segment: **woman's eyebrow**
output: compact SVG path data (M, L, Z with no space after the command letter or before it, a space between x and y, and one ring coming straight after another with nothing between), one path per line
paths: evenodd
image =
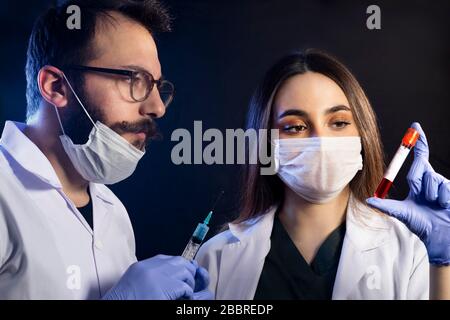
M308 117L308 113L306 111L299 109L291 109L284 111L280 116L279 114L278 119L288 116ZM326 115L340 111L348 111L352 112L350 108L344 105L338 105L330 108L325 111Z
M344 105L336 105L338 106L334 106L326 110L325 113L326 115L340 111L350 111L351 113L351 109L348 107Z
M291 109L284 111L280 116L279 114L278 119L280 119L284 117L291 116L308 117L308 113L300 109Z

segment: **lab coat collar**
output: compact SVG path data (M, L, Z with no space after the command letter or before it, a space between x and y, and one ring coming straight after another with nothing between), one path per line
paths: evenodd
M7 151L12 158L23 168L54 188L61 189L62 186L57 175L48 159L41 151L23 132L26 126L24 123L10 121L6 121L0 141L0 146Z
M90 181L90 186L91 196L94 197L94 196L100 199L109 204L114 205L114 200L111 196L111 192L106 192L107 188L103 185L91 182Z
M346 236L355 248L357 250L362 252L374 249L384 244L391 238L389 237L392 227L388 220L388 216L378 212L351 196L348 203L346 219L347 229Z
M220 273L223 275L218 279L217 296L223 299L252 299L263 267L265 258L270 250L270 236L273 224L276 207L272 207L267 213L243 222L239 224L229 224L229 229L236 241L232 241L223 248L222 257L227 257L220 260ZM235 272L235 270L241 270L244 272ZM233 284L239 283L238 287Z
M388 238L390 226L386 217L378 213L366 205L357 200L351 194L348 204L346 214L346 235L355 247L360 251L370 250L383 244ZM266 238L270 239L271 230L272 230L275 212L277 211L277 206L273 206L263 214L238 224L230 223L229 229L233 236L239 240L244 242L254 238L264 239Z
M272 230L274 218L275 213L277 209L277 206L273 206L264 213L258 216L242 222L237 224L233 223L228 224L231 234L240 241L245 241L256 237L257 238L261 237L262 238L270 237L270 233L266 234L268 230Z
M57 189L62 189L62 186L57 175L48 159L41 151L23 132L26 126L24 123L10 121L6 121L5 126L0 141L0 146L5 149L16 162L26 170L48 184ZM114 201L108 189L100 184L90 182L90 187L91 195L113 205Z
M224 247L222 254L225 258L221 260L220 267L222 275L219 279L217 295L225 299L237 298L244 299L252 299L256 289L264 264L265 258L270 250L270 237L273 226L274 217L277 207L272 207L265 214L238 224L229 223L229 230L237 241L233 241ZM366 252L373 253L375 249L387 243L389 238L391 228L386 218L382 216L367 206L358 202L351 194L346 213L346 232L333 292L333 299L344 299L348 297L367 268L365 257ZM235 283L239 283L239 292L236 291ZM245 270L239 273L234 270Z
M352 299L352 292L356 289L358 284L367 272L369 272L374 265L370 265L369 261L373 261L370 257L379 253L377 249L387 244L394 238L392 225L389 222L389 218L352 198L350 199L347 211L347 230L342 249L338 268L333 289L332 300Z

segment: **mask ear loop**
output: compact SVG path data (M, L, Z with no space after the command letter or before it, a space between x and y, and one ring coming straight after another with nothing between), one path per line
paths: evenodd
M62 122L60 118L60 116L56 106L53 104L52 104L54 107L57 117L58 121L59 121L60 127L62 130L64 136L66 135L63 127Z
M87 111L83 104L74 90L72 86L68 80L65 74L63 72L62 74L63 76L70 88L72 92L81 106L84 111L90 120L93 124L96 129L98 130L98 128L97 126ZM59 114L58 117L59 119ZM63 131L64 133L64 130Z

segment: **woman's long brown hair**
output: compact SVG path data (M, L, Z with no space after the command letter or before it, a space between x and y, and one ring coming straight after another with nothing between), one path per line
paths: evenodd
M346 67L330 54L314 49L307 49L306 51L291 54L278 61L267 73L255 92L250 103L247 119L246 129L270 129L273 112L273 99L282 83L290 77L308 72L315 72L323 74L337 83L343 91L348 99L355 123L361 137L362 145L363 169L357 173L350 183L350 188L356 199L363 202L367 198L372 196L383 175L384 167L384 159L383 150L375 114L363 90L356 79ZM239 217L233 222L238 223L263 214L274 205L281 205L284 197L284 185L276 175L260 175L261 164L252 164L246 163L243 168L241 191L241 205Z

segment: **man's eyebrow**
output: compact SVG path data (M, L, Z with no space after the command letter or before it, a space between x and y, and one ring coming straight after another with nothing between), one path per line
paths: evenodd
M141 71L146 72L152 75L156 80L156 77L153 73L146 69L140 66L136 65L125 65L121 66L121 67L134 70L135 71ZM160 79L163 79L163 76L161 75Z
M280 116L279 114L278 119L288 116L308 117L308 113L306 111L299 109L291 109L284 111ZM352 112L350 108L344 105L338 105L330 108L325 111L326 115L340 111L348 111Z

